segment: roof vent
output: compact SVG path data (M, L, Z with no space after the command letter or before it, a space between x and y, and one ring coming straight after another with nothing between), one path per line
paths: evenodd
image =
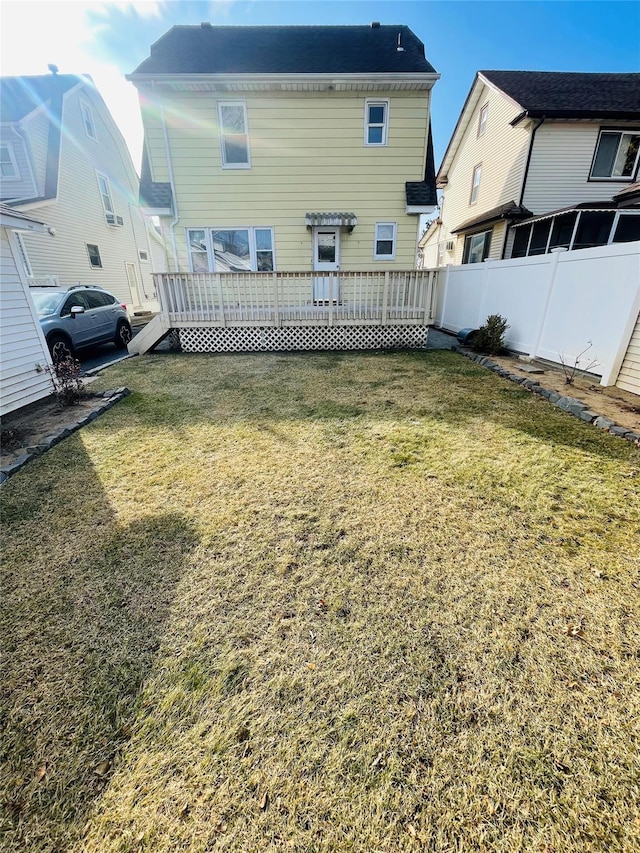
M59 70L58 66L54 64L48 64L48 70L52 73L50 74L54 75L58 74Z
M405 50L401 43L401 33L398 33L397 46L396 50L398 51L396 52L404 52Z
M381 27L380 22L376 21L372 22L371 22L370 26L372 29L376 29Z
M212 28L212 24L209 22L201 22L201 28L205 29L208 28Z

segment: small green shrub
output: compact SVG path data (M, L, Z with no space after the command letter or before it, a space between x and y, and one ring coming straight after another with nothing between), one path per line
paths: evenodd
M504 335L509 326L505 318L497 314L493 315L489 315L484 325L480 327L477 333L472 340L472 348L476 351L491 354L498 354L505 349Z

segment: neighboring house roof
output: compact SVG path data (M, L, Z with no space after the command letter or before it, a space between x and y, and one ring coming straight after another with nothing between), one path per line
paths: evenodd
M16 230L39 231L47 231L48 227L46 223L27 214L21 211L16 210L4 203L0 203L0 226L7 227Z
M640 119L640 73L590 73L527 71L506 71L484 70L478 73L520 105L528 116L552 118L585 118Z
M519 222L514 227L528 224L557 216L566 213L570 213L576 211L603 211L640 212L640 199L636 196L635 202L631 203L625 203L619 200L619 194L611 201L599 201L583 202L572 205L534 216L533 214ZM640 189L635 191L640 195Z
M494 222L504 219L514 220L521 219L525 219L533 215L531 211L524 207L516 204L513 200L507 203L491 209L476 217L468 220L450 231L453 234L461 233L483 225L487 225Z
M80 83L91 82L91 78L74 75L49 74L38 76L2 77L0 81L0 121L5 122L15 122L23 118L56 96L60 96Z
M634 206L640 204L640 182L635 182L613 196L613 199L619 208Z
M420 239L418 243L418 248L424 248L431 237L439 228L442 224L442 220L438 218L430 222L427 227Z
M88 75L63 75L52 73L48 75L0 78L0 121L5 122L18 122L39 107L45 107L49 123L44 191L42 195L28 199L10 200L12 204L24 204L44 201L55 198L57 194L59 162L61 139L63 103L64 95L76 86L88 84L93 87L93 82Z
M152 179L149 160L146 147L146 144L143 149L141 168L141 174L139 190L139 205L149 211L151 210L173 213L174 211L172 187L170 182L154 182Z
M337 26L214 26L203 24L194 26L176 25L151 46L151 56L142 62L132 75L175 74L281 74L436 73L424 55L424 45L408 27L403 25Z
M437 173L438 185L443 185L478 100L483 85L490 85L499 90L523 110L514 120L513 125L526 117L554 119L628 119L640 121L640 73L590 73L482 70L477 72L460 114Z

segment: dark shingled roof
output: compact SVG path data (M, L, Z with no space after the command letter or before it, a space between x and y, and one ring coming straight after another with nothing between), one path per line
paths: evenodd
M433 206L437 205L437 194L435 176L435 165L431 124L429 124L429 127L424 180L419 182L413 181L405 182L406 202L407 206Z
M17 121L30 113L39 106L50 100L54 94L62 95L78 84L89 82L90 78L73 75L50 74L38 76L0 77L0 121L9 122Z
M452 234L460 233L496 221L503 219L515 220L528 218L534 215L528 209L515 203L513 200L507 203L487 211L480 215L472 219L466 221L451 231Z
M143 148L143 153L141 167L141 176L139 190L139 204L143 207L148 208L170 210L173 212L173 194L170 182L155 182L152 180L149 161L147 154L146 144Z
M212 74L231 73L235 74L402 73L436 73L424 55L424 45L408 27L403 25L367 26L213 26L205 24L197 26L178 25L173 27L151 46L151 56L142 62L133 74ZM402 51L397 50L399 37Z
M531 117L564 118L585 118L640 119L640 73L592 73L484 70L479 73L519 104Z

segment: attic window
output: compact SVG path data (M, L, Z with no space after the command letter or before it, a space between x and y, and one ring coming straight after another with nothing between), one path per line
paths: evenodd
M477 137L480 137L484 135L486 128L487 119L488 113L488 104L485 104L481 109L479 117Z
M87 104L81 101L80 106L83 123L86 135L93 140L97 141L94 118L92 108Z
M21 179L12 145L7 142L3 142L0 146L0 176L4 179L17 180Z

